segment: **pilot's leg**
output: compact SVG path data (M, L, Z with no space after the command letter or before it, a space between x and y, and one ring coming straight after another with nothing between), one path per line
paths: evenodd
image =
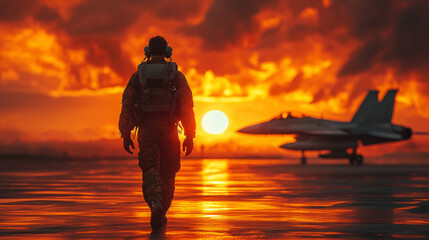
M161 175L162 187L162 191L163 207L165 212L167 212L171 205L172 200L174 196L175 186L175 174L163 174Z
M158 143L158 137L157 132L150 129L145 129L141 128L139 132L138 141L140 150L138 155L139 161L139 165L142 170L143 176L143 180L142 189L144 198L146 202L150 207L152 202L157 202L162 203L162 194L160 172L160 147Z
M161 167L160 165L162 192L163 205L165 212L169 209L174 196L175 186L175 177L180 168L180 143L177 132L177 130L175 127L171 129L166 129L161 140L162 144L161 145L160 157Z

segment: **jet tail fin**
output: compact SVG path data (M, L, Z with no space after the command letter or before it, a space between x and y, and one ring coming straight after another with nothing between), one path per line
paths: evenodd
M376 109L378 105L378 95L379 91L375 90L370 90L358 109L352 119L351 122L361 123L365 123L369 121L372 115L374 114Z
M378 114L379 114L378 118L379 122L386 123L390 123L393 115L394 105L396 94L398 90L397 89L395 90L389 90L385 95L383 99L380 103L379 106L379 110Z
M381 101L380 103L378 100L378 91L373 90L369 91L366 97L355 114L351 121L360 124L367 125L381 123L390 123L393 115L394 104L397 91L397 89L393 90L389 90Z

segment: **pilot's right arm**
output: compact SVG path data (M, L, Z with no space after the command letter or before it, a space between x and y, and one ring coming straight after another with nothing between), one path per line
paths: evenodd
M192 92L186 79L186 78L182 72L178 71L177 73L178 85L178 93L179 97L178 106L179 106L178 117L182 124L185 132L185 136L192 139L195 138L195 132L196 128L195 115L193 110L194 104L193 99Z

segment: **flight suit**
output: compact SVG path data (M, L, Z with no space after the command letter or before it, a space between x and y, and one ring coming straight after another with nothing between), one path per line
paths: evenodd
M171 119L171 115L160 112L156 112L148 114L140 115L136 112L135 105L138 100L140 92L140 84L137 70L132 75L123 93L122 102L122 107L119 122L119 128L122 138L129 138L132 130L135 126L139 127L138 135L139 151L138 155L139 165L143 174L143 181L142 188L144 199L148 204L154 201L158 201L162 203L165 212L168 210L174 195L175 185L175 175L180 169L180 142L178 136L176 124L179 120L182 124L187 138L195 138L195 115L194 117L192 92L185 77L182 72L176 70L176 75L173 82L177 90L177 101L175 101L173 108L173 119ZM165 63L164 58L152 58L150 63Z

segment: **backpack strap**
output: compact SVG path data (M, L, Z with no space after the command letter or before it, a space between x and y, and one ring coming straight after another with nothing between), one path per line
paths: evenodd
M166 81L164 81L164 87L168 86L166 85L174 84L174 82L176 74L178 68L176 63L174 62L167 62L167 72L168 70Z
M168 81L170 89L170 91L172 94L172 100L170 112L170 120L175 124L177 124L177 115L176 117L177 112L176 107L177 109L177 94L178 82L175 82L176 76L176 75L178 68L177 64L174 62L169 62L167 63L168 75Z
M146 74L145 74L147 67L146 68L147 62L141 62L138 66L138 70L139 80L141 88L140 90L143 92L145 90L147 83Z

